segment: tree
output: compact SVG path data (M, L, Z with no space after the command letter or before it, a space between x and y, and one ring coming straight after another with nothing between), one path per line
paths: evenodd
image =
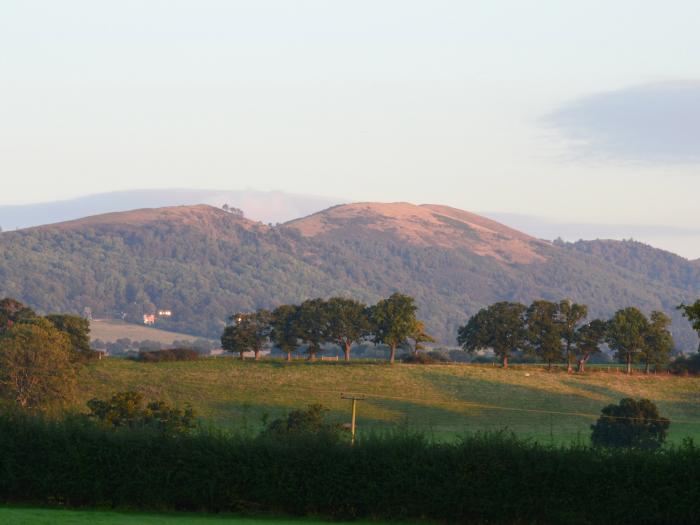
M700 337L700 299L691 305L680 304L677 308L683 311L683 316L687 318L691 323L692 327L698 334ZM700 352L700 345L697 350Z
M631 375L632 364L646 345L646 337L648 330L648 320L641 311L634 307L627 307L616 312L613 317L608 323L606 340L611 349L615 350L617 359L622 362L626 363L626 372Z
M238 313L233 315L230 319L232 323L225 328L221 338L222 348L227 351L239 353L242 361L245 351L252 351L255 356L255 360L259 360L260 353L270 334L270 313L266 310L258 310L257 312L251 313Z
M577 330L581 321L587 317L588 309L586 305L575 303L568 299L560 302L558 306L558 320L561 326L561 335L564 342L564 349L567 361L567 372L572 373L572 361L575 355L575 348L577 336Z
M431 335L426 332L425 325L423 321L418 321L414 333L409 337L414 341L413 352L414 356L418 356L419 350L423 350L425 347L422 343L432 343L436 341Z
M366 336L369 329L369 323L366 305L354 300L340 297L332 297L325 303L326 313L328 320L328 327L327 334L329 341L338 344L344 352L345 361L350 361L351 346L362 338Z
M604 343L607 335L607 323L602 320L596 319L584 325L577 330L574 349L578 363L578 372L581 373L585 372L585 365L593 354L600 352L600 345Z
M102 426L110 428L152 428L160 432L170 434L178 434L187 432L195 427L195 414L192 408L188 406L183 410L173 408L163 401L156 401L150 402L144 406L144 399L140 393L133 391L117 392L109 400L102 400L95 398L88 401L87 405L90 410L88 417Z
M416 317L417 305L412 297L399 293L394 293L389 298L381 300L369 309L369 316L374 342L387 345L390 350L389 361L392 365L395 361L396 349L401 345L406 344L410 337L417 333L419 321Z
M90 324L88 320L79 316L64 314L52 314L45 317L59 330L67 334L71 344L71 352L74 360L85 360L91 357L93 353L90 344Z
M0 336L0 393L21 407L28 409L40 409L52 404L59 404L72 398L76 383L76 370L71 360L70 341L68 335L59 331L47 320L39 319L30 323L18 323L13 325Z
M12 327L12 325L23 320L34 319L38 317L34 311L19 301L11 298L5 298L0 301L0 333Z
M271 330L270 337L275 345L282 351L287 354L287 361L292 361L292 353L298 348L298 339L295 329L295 325L298 307L294 305L281 305L272 312L271 319Z
M321 345L329 339L328 332L329 323L328 312L324 300L316 298L304 301L299 305L294 325L296 335L307 344L307 351L310 361L315 361L317 353L321 352Z
M641 351L641 356L645 364L645 373L649 373L650 364L657 365L667 363L669 359L669 355L674 346L673 338L669 330L671 324L671 320L665 313L658 311L651 312L650 320L645 337L645 344Z
M636 448L643 449L655 449L660 447L665 440L670 423L668 419L661 417L655 404L647 399L634 400L628 397L620 401L618 405L612 404L605 407L595 425L591 425L591 440L594 446Z
M538 300L533 302L526 312L526 317L527 335L530 348L537 356L548 363L548 369L551 370L552 365L552 361L559 361L562 357L562 326L558 320L558 305L552 302L542 300Z
M504 369L508 367L508 358L516 351L527 347L527 333L525 319L526 307L520 303L506 302L499 302L483 309L470 318L466 325L459 328L458 335L458 342L465 351L472 352L483 349L491 349L502 360Z

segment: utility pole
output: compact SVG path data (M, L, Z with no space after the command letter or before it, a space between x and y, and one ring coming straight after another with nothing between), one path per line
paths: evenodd
M341 394L341 399L348 399L352 401L352 406L351 429L351 445L354 445L355 440L356 428L356 404L358 400L364 400L366 396L359 394Z

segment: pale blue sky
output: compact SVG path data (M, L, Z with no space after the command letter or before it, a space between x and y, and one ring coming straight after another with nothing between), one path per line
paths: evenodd
M2 0L0 12L0 204L53 200L104 191L160 187L281 190L359 200L440 202L466 209L541 216L571 223L646 224L694 227L700 223L700 59L700 4L692 1L484 1L212 1L208 0L70 1Z

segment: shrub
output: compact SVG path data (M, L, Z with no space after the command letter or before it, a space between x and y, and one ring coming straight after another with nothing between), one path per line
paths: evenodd
M429 364L444 363L449 362L449 358L443 353L435 351L431 351L426 353L422 352L409 354L403 357L402 360L403 363L414 364Z
M696 353L688 357L682 355L669 364L668 369L672 374L689 375L695 375L700 374L700 353Z
M459 442L433 443L419 435L390 434L364 437L352 447L341 441L322 440L305 433L293 439L262 439L202 431L181 435L158 434L138 428L103 429L80 420L55 421L4 414L0 416L0 497L1 503L130 508L144 510L183 510L221 512L248 512L366 519L461 523L634 524L694 523L697 519L700 478L700 450L690 444L651 453L647 451L576 447L555 448L516 440L504 435L471 436Z
M154 350L140 351L134 360L151 363L158 362L187 361L197 360L200 355L196 350L187 348L172 348L174 349Z
M659 448L665 440L670 423L668 419L661 417L655 404L647 399L636 400L629 398L625 398L617 405L611 404L604 408L601 415L596 424L591 426L592 431L591 440L595 446L649 449Z
M330 438L337 441L345 431L341 425L327 421L328 409L322 405L318 404L311 404L304 410L296 410L291 412L284 417L274 420L267 424L261 435L268 437L273 436L281 437L310 435L323 436Z
M127 391L116 393L108 400L91 399L87 404L90 411L88 418L96 422L101 426L107 428L117 428L121 427L134 428L149 428L162 433L179 434L187 432L195 427L195 414L191 407L187 407L183 410L169 407L164 401L155 401L144 404L143 396L139 392Z

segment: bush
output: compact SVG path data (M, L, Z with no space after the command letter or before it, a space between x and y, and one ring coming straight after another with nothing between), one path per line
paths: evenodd
M187 348L175 348L171 349L140 351L134 360L151 363L158 362L185 361L190 361L197 360L200 355L196 350Z
M428 364L445 363L449 362L449 358L444 354L440 352L435 351L431 351L426 353L422 352L409 354L403 357L402 360L403 363L414 364Z
M221 512L249 512L365 519L463 523L635 524L696 522L699 506L700 450L691 445L654 452L581 447L555 448L516 440L504 435L471 436L460 442L434 444L419 435L394 434L364 437L352 447L341 441L322 440L306 434L287 439L261 439L203 431L182 435L161 435L135 428L102 429L82 420L52 421L5 414L0 416L0 502L17 504L116 507L146 510L183 510Z
M323 436L337 441L345 431L341 425L327 421L327 416L330 410L319 404L308 405L307 410L296 410L291 412L286 416L282 418L274 420L267 424L261 435L266 437L311 436Z
M700 353L696 353L688 357L682 355L669 364L668 369L672 374L687 375L695 375L700 374Z
M646 449L658 449L665 440L670 423L668 419L661 417L655 404L647 399L636 400L629 398L625 398L617 405L611 404L604 408L601 415L596 424L591 426L592 431L591 440L594 445L608 447L620 447Z
M149 428L162 433L179 434L187 432L195 427L195 414L191 407L187 406L184 410L172 408L163 401L155 401L144 404L143 396L139 392L127 391L114 394L109 400L101 400L94 398L87 402L89 410L88 419L95 421L101 426L107 428Z

